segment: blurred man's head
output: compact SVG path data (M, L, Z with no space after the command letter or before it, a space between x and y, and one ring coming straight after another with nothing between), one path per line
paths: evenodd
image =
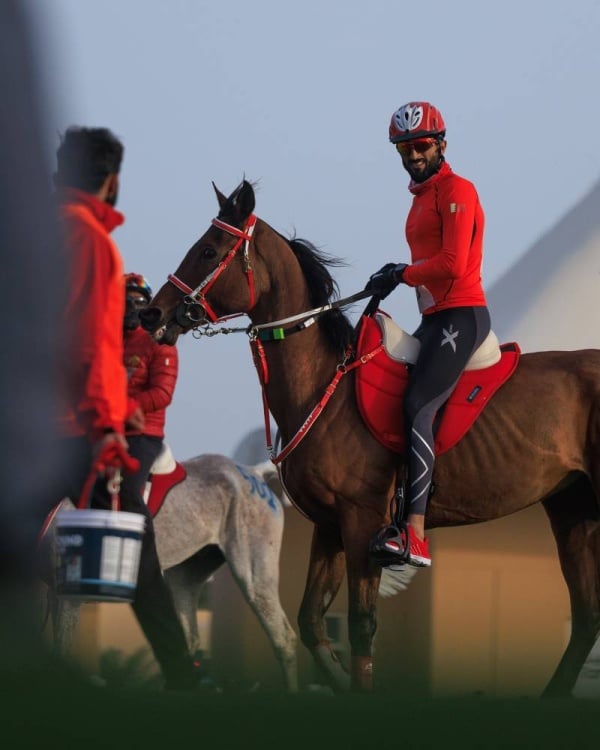
M57 170L54 177L56 186L75 188L96 196L113 206L116 204L118 193L118 178L124 151L123 145L111 131L105 128L89 128L73 126L68 128L62 137L57 153Z

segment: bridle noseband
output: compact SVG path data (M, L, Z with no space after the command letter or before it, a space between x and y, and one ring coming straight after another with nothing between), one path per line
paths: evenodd
M177 307L175 313L176 322L184 329L191 328L207 319L212 323L224 320L233 316L218 317L205 297L220 276L231 263L240 248L243 247L242 264L248 281L250 301L249 310L255 306L255 289L253 271L249 256L249 249L257 219L256 215L251 215L248 219L245 229L241 230L216 218L212 219L212 225L238 238L237 242L213 271L194 289L190 287L173 273L168 276L168 281L186 295Z

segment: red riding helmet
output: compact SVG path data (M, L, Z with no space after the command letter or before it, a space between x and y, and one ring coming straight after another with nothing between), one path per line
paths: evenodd
M125 282L126 290L133 290L142 294L146 299L149 304L153 296L152 290L147 280L142 275L135 273L129 273L125 275Z
M396 110L392 116L389 128L389 139L393 144L413 139L440 135L444 137L446 128L443 118L438 109L428 102L409 102Z

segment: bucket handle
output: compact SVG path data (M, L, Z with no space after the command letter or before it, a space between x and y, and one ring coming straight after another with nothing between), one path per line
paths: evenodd
M77 505L77 509L85 509L90 507L92 488L103 471L107 479L107 489L111 497L111 508L114 512L120 510L120 498L121 470L117 467L106 467L98 462L95 462L83 486Z

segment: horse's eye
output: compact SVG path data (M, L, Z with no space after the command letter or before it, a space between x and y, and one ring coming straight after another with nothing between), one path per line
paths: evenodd
M209 260L214 258L217 254L214 248L210 246L205 246L207 247L202 248L200 254L200 258Z

